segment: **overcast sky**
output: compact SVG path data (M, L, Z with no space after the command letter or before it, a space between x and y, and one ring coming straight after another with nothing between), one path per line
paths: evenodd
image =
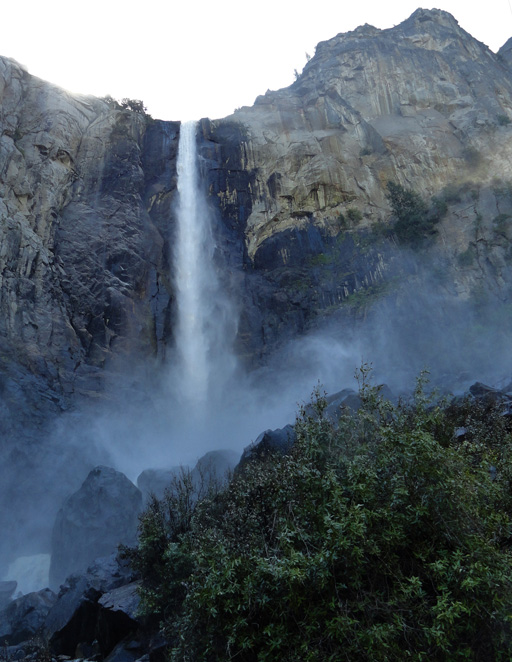
M418 4L417 0L370 1L346 3L336 0L261 0L245 3L238 0L184 0L180 3L160 0L88 0L84 3L67 0L18 0L3 3L0 14L2 23L0 54L14 58L26 66L31 73L75 92L142 99L155 118L174 120L223 117L242 105L252 105L256 97L269 89L278 89L293 83L295 69L301 71L306 61L306 53L313 55L317 43L366 23L384 29L404 21L418 6L445 9L453 14L463 28L495 51L512 35L512 0L488 0L476 3L466 0L441 0L436 4Z

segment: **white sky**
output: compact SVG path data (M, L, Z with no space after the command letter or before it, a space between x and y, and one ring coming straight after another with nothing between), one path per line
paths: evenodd
M306 52L312 56L317 43L366 23L382 28L388 28L406 19L418 6L443 9L452 13L463 28L495 51L512 35L512 0L488 0L481 2L466 0L440 0L434 5L416 0L365 0L349 5L336 0L254 0L248 4L240 0L182 0L179 4L170 0L88 0L84 2L69 0L4 0L0 12L1 23L0 54L18 60L33 74L75 92L142 99L154 118L176 120L224 117L241 105L251 105L260 93L292 84L295 70L301 71L306 61Z

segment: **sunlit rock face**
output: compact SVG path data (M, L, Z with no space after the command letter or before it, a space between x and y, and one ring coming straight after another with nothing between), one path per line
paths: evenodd
M161 281L168 282L167 246L170 197L175 186L176 123L149 122L143 114L113 109L99 99L75 96L28 75L18 64L5 58L0 60L1 138L0 142L1 328L3 374L11 374L7 362L21 372L29 393L35 391L31 376L44 380L40 386L46 400L44 406L63 408L75 393L99 390L101 379L98 372L110 356L127 352L153 354L164 333L162 321L170 294ZM5 385L8 400L12 390L9 381Z
M258 97L253 107L243 107L226 119L203 122L204 171L212 197L232 234L242 244L247 291L251 291L251 301L243 307L241 334L248 352L274 343L279 335L311 324L320 312L338 307L354 292L393 279L395 253L389 241L377 244L374 228L390 224L390 210L386 197L386 183L391 180L418 192L427 202L447 186L453 193L445 197L449 210L441 224L431 254L454 296L468 299L477 287L489 288L502 302L510 297L510 224L503 218L512 212L510 195L494 178L507 182L512 176L512 77L508 63L510 45L497 55L460 28L456 20L447 12L419 10L397 27L382 31L367 25L319 44L313 57L295 83L288 88ZM369 234L357 247L350 244L359 230ZM256 300L265 317L259 319L250 304ZM502 214L501 227L493 219Z
M24 504L22 516L18 509L2 508L1 519L13 522L11 533L0 543L0 555L5 546L24 554L39 552L15 522L31 521L45 528L51 511L45 496L52 493L57 501L78 487L73 466L82 466L88 449L82 445L63 460L69 470L59 473L59 452L40 449L47 436L56 436L49 423L80 399L105 399L108 389L106 382L127 388L129 378L115 379L117 368L135 373L135 365L164 352L164 338L169 338L171 289L169 275L170 210L176 179L177 123L152 121L139 112L123 111L96 98L75 96L33 77L11 59L0 58L0 430L2 437L0 453L1 502ZM61 475L58 481L49 477L48 467Z

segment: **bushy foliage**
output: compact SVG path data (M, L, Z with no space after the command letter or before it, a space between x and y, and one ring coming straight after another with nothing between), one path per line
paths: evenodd
M441 199L433 198L430 208L415 191L408 189L390 180L387 184L387 192L386 196L390 204L395 221L393 229L399 242L414 247L419 247L431 236L435 233L435 226L447 211L447 204Z
M413 401L394 405L381 399L364 365L360 372L361 409L355 414L343 415L336 426L323 416L327 401L318 393L312 407L304 408L296 423L297 440L289 456L274 456L246 465L225 488L197 501L186 519L162 512L162 506L155 501L142 519L140 545L134 556L146 580L142 593L144 607L158 614L172 647L169 658L176 661L275 660L292 661L465 660L509 660L512 641L509 624L512 603L510 533L512 463L510 423L491 406L481 407L470 401L453 402L450 406L431 405L424 393L425 380L420 377Z
M107 95L101 99L111 108L115 110L129 110L143 115L147 115L147 109L142 100L125 98L119 101L114 98L110 95Z

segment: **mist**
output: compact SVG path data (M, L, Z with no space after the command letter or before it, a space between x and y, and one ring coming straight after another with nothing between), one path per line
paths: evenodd
M20 590L42 588L40 569L48 561L41 557L32 580L9 576L7 568L19 556L49 554L50 536L55 516L64 498L78 489L91 469L98 464L109 465L127 475L135 483L143 469L193 466L207 451L228 449L240 453L263 431L293 423L301 403L308 402L316 385L330 394L345 388L358 388L354 376L361 363L371 364L375 383L387 383L395 395L409 394L420 371L428 368L432 386L443 392L463 393L476 380L501 387L512 380L512 320L506 316L499 301L461 302L427 280L415 279L379 300L359 318L345 315L342 308L321 325L279 347L262 367L249 372L230 363L230 379L218 378L211 400L175 397L183 373L176 371L172 351L166 362L141 365L136 361L112 374L105 395L100 402L86 403L55 421L30 463L3 468L11 475L2 482L2 503L7 503L16 485L10 529L14 532L2 549L3 579L19 579ZM19 562L16 571L20 577L25 573Z

